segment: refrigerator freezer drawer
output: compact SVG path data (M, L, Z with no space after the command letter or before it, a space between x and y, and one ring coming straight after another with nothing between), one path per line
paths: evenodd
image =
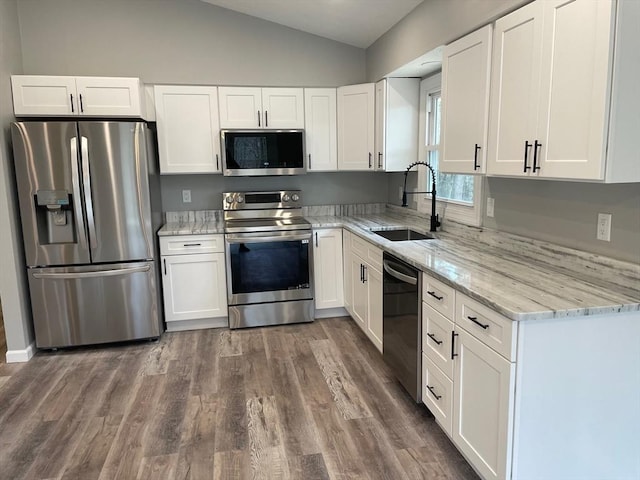
M161 322L157 296L155 266L153 262L142 262L78 267L33 268L28 270L37 348L49 348L96 344L157 337L161 334Z

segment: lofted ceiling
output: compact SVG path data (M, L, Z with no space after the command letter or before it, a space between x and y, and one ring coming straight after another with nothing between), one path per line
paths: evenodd
M361 48L367 48L418 5L423 0L201 0L205 2L323 37Z

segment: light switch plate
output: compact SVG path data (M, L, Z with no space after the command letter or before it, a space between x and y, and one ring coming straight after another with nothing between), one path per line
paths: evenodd
M494 217L495 198L489 197L487 199L486 211L487 217Z
M610 214L605 214L601 213L598 214L597 235L597 239L600 240L610 242L612 215Z
M191 190L182 190L182 197L183 203L191 203Z

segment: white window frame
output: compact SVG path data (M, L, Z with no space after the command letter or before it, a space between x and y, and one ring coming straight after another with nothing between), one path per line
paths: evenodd
M448 219L472 226L481 226L483 217L482 204L484 185L484 176L476 175L474 181L474 195L472 204L446 199L436 196L437 203L436 207L442 222ZM420 107L419 130L419 159L425 161L429 158L429 151L435 148L427 145L427 124L429 112L427 110L427 101L430 95L441 92L442 74L438 73L422 80L420 84ZM417 191L428 191L431 187L430 177L426 174L427 170L424 166L419 166ZM419 195L417 200L418 211L424 213L431 213L431 195ZM447 108L443 103L442 108Z

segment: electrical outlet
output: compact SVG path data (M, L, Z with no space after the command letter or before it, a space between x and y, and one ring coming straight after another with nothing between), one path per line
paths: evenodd
M612 215L610 214L605 214L601 213L598 214L597 235L597 239L600 240L610 242Z
M403 187L401 186L400 185L399 190L398 196L399 200L402 200L403 194Z
M182 190L182 197L183 203L191 203L191 190Z
M487 199L486 211L487 217L494 217L495 198L489 197Z

